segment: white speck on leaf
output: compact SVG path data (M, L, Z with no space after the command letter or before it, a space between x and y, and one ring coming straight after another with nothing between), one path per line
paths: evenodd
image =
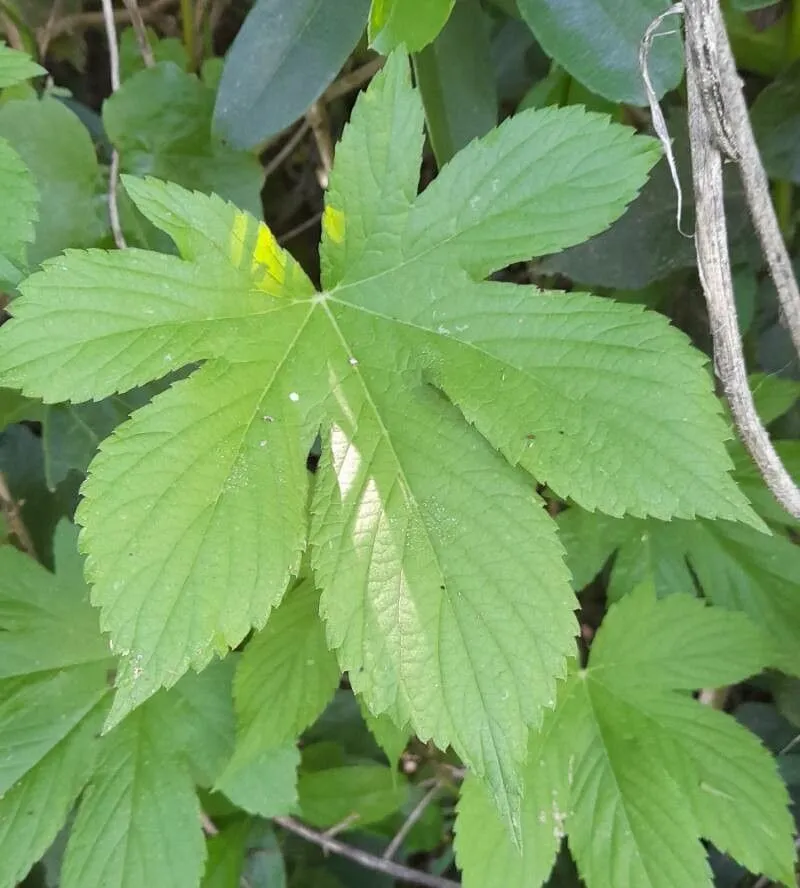
M262 417L263 421L268 422L270 423L274 421L273 417L269 415L265 415Z
M289 400L293 402L298 402L300 398L299 394L296 392L291 392L289 395Z

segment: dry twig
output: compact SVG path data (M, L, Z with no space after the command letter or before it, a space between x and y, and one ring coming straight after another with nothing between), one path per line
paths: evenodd
M318 846L324 851L333 853L351 860L370 870L384 873L399 881L431 888L458 888L458 883L448 879L416 870L376 856L357 848L345 844L333 838L328 838L323 834L290 817L278 817L273 819L276 824Z
M109 220L115 244L120 250L127 247L120 221L117 194L117 190L119 174L119 155L117 150L113 148L109 173L108 200ZM108 48L112 94L120 88L120 70L119 51L112 0L102 0L102 5Z
M123 0L126 9L130 17L141 56L146 67L153 67L155 64L155 60L142 14L137 4L136 0Z
M277 171L298 146L308 131L310 126L308 120L304 119L294 133L289 137L285 143L265 167L264 172L264 178L266 179Z
M321 165L317 172L317 176L321 187L324 191L327 187L329 176L333 163L334 148L330 130L330 122L325 102L320 100L313 103L306 114L306 119L311 129L319 155Z
M343 75L335 81L325 92L322 100L327 104L362 86L381 70L385 62L383 57L379 56L356 69Z
M18 502L14 498L7 485L4 475L0 471L0 512L5 518L9 529L16 538L22 550L31 557L36 558L35 548L21 515Z
M423 796L408 816L401 828L393 838L383 854L384 860L391 860L395 855L410 831L422 816L427 808L439 793L442 787L440 783L436 781L426 794Z

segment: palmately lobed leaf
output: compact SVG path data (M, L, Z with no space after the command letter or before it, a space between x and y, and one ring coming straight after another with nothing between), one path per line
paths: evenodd
M198 669L268 621L309 548L329 645L370 710L444 747L450 744L486 786L496 808L519 837L523 818L521 792L529 726L538 726L575 647L574 598L553 523L544 511L532 475L582 503L614 514L717 515L758 523L728 475L723 426L701 357L661 318L585 295L559 294L477 280L510 262L563 247L603 230L636 195L657 155L654 142L578 109L523 112L459 154L417 198L423 113L404 55L395 52L359 101L336 157L323 225L322 264L327 289L320 294L264 225L223 201L150 180L125 182L139 210L174 240L181 258L136 252L67 254L27 280L0 337L0 382L49 398L94 399L184 367L192 371L115 430L91 466L78 515L94 602L122 658L111 724L192 667ZM308 516L306 456L318 432L324 449ZM633 448L623 440L638 425L646 429Z
M525 783L521 855L504 831L483 786L469 779L460 802L456 827L456 849L466 888L539 888L549 874L562 837L567 836L571 853L588 888L613 888L623 885L669 888L680 885L712 886L713 879L700 838L706 839L752 871L791 884L795 853L788 795L773 760L757 738L730 717L692 700L686 690L723 681L735 682L766 666L770 654L757 627L742 615L729 613L682 594L658 601L650 588L642 587L609 610L598 633L586 669L575 671L561 687L555 713L548 715L541 730L531 732ZM666 657L668 645L683 636L681 651Z

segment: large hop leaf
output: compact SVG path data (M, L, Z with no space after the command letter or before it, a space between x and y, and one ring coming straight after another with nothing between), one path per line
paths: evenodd
M269 618L309 543L329 642L369 709L455 750L488 784L501 812L516 822L528 724L537 724L574 645L574 602L554 525L542 509L529 474L587 507L659 517L706 515L757 522L727 473L724 433L702 357L660 316L593 297L481 281L500 266L575 244L608 226L636 194L658 154L654 142L578 108L522 113L458 155L418 198L423 112L404 57L396 53L359 102L338 151L326 208L321 252L324 292L318 291L265 227L227 203L152 180L126 179L126 189L142 213L174 239L182 258L136 251L67 253L28 280L0 337L0 381L55 401L96 399L140 385L189 363L205 362L118 428L91 466L79 517L95 603L123 661L112 722L191 667L200 668ZM308 521L306 454L321 429L323 454Z

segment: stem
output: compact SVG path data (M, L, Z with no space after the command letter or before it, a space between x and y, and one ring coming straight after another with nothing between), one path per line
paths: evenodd
M789 26L787 30L787 45L786 54L787 62L790 63L800 59L800 0L791 0L791 4L789 12Z
M182 27L182 36L184 45L189 60L190 70L194 69L196 60L195 35L195 18L193 4L193 0L180 0L180 11Z
M773 188L773 200L781 231L787 242L791 235L791 227L793 204L793 183L787 180L775 180ZM800 0L791 0L788 16L788 25L786 39L785 59L787 67L800 58Z

